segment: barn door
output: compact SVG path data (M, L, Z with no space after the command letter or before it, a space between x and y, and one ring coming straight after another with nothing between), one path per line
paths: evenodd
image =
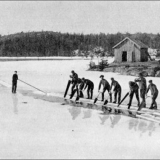
M124 51L122 53L122 62L126 62L127 60L127 53L128 52Z

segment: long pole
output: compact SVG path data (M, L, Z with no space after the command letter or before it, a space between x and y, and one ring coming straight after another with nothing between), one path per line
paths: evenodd
M121 101L118 105L117 107L119 107L119 106L125 99L129 94L129 92L127 92L123 99Z
M29 84L19 79L18 80L36 89L46 94L48 93L46 92L45 92Z

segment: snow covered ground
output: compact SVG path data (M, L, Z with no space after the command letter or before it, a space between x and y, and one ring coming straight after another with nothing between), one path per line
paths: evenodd
M71 70L75 70L78 74L80 78L84 77L92 80L95 84L94 97L97 96L98 92L99 77L102 73L110 83L110 78L113 77L120 82L123 89L122 96L125 95L129 88L128 85L128 81L136 79L134 78L136 77L120 75L115 73L110 73L87 71L89 60L57 61L23 61L1 62L0 67L0 82L7 87L0 86L0 93L1 97L0 108L0 127L1 131L0 136L1 140L0 147L1 147L0 158L82 158L160 158L160 153L157 151L160 144L160 126L152 122L128 117L121 115L104 115L102 111L88 109L66 105L61 105L63 99L52 99L52 95L63 96L64 92ZM50 93L50 96L41 93L23 83L18 80L18 90L17 94L12 94L10 89L12 75L15 70L17 70L20 79L42 90ZM147 82L150 78L160 88L159 78L147 77ZM147 106L149 108L150 100L148 97L147 102ZM160 101L158 96L158 106L160 106ZM137 104L135 97L133 103ZM124 103L128 103L128 99L126 99Z

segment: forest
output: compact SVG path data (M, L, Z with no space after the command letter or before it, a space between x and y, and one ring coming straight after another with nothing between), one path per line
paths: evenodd
M30 32L24 33L24 32L13 34L8 35L0 36L0 56L26 56L24 57L31 56L73 56L73 52L78 49L78 52L82 52L87 55L89 51L90 52L93 52L96 47L100 47L103 48L103 52L107 52L109 55L113 55L113 52L112 47L124 38L126 37L130 37L139 40L145 44L149 47L155 49L160 49L160 34L137 33L133 34L128 33L104 34L106 33L94 34L86 34L80 33L82 34L70 33L64 33L49 31L43 31L39 32Z

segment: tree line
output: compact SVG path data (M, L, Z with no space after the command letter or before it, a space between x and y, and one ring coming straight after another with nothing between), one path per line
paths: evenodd
M0 36L0 56L73 56L73 51L77 50L80 52L88 53L86 52L92 51L97 47L102 47L104 50L104 52L108 52L111 56L113 53L112 47L115 45L127 36L138 40L142 42L148 46L155 49L160 49L160 34L137 33L135 34L126 33L106 34L102 33L98 34L78 34L64 33L48 31L44 31L40 32L29 32L25 33L23 32L10 35Z

